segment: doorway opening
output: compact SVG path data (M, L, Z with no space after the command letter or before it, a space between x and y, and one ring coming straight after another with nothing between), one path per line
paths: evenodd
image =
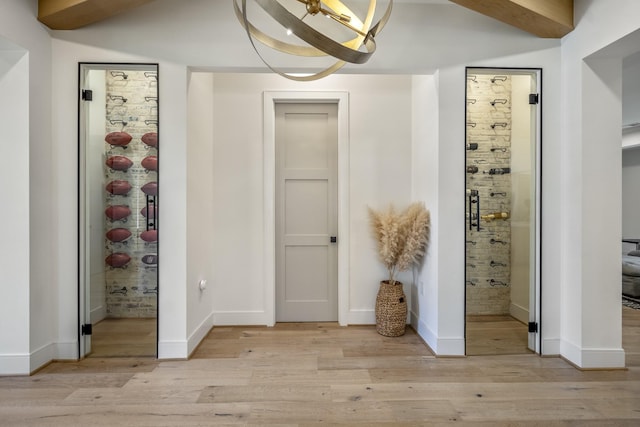
M79 327L80 357L157 356L158 253L159 211L158 188L158 64L117 64L79 63Z
M349 98L347 92L304 92L292 91L272 92L266 91L263 98L264 124L264 204L265 220L264 224L265 284L267 300L265 308L268 326L274 326L276 322L277 301L276 282L276 172L276 105L289 103L336 104L337 108L337 234L335 243L330 242L337 249L337 320L342 327L352 323L363 323L349 308L349 224L350 220L349 201L349 141L348 122Z
M466 309L465 338L467 355L494 354L514 354L540 351L539 297L540 293L540 153L540 113L541 69L510 69L466 68L466 208L465 305Z

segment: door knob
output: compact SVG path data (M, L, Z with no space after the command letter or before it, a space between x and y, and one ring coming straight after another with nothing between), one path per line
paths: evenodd
M336 243L337 241L337 237L335 236L331 236L330 238L330 242L332 243Z

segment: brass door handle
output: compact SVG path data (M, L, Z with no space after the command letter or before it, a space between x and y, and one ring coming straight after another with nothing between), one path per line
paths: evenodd
M493 213L481 216L482 220L491 221L497 219L501 219L505 220L509 218L510 216L508 212L495 212Z

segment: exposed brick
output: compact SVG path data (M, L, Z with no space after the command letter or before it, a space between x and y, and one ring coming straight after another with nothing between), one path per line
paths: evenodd
M140 233L146 229L146 221L139 211L147 204L145 194L139 189L148 182L157 181L157 172L147 170L141 166L142 159L151 155L158 155L157 150L144 144L140 139L146 132L157 132L158 109L157 100L157 74L143 71L132 71L106 70L106 132L121 131L129 133L133 138L127 147L112 147L105 142L105 156L120 155L125 156L133 161L133 166L126 172L111 170L105 166L105 182L116 180L127 180L133 187L127 195L111 195L105 191L105 206L122 204L129 206L133 214L125 221L111 221L106 217L105 232L116 227L127 228L133 234L130 239L122 243L113 243L106 240L107 252L126 252L132 259L125 268L111 268L106 265L106 300L108 317L156 317L157 309L157 268L142 263L141 258L147 254L157 254L157 243L147 243L140 239ZM125 80L121 73L128 75Z
M511 163L511 81L510 77L492 82L492 75L480 75L475 75L475 80L467 79L467 143L478 143L478 150L467 150L467 166L478 166L478 173L466 173L466 189L478 190L480 202L480 216L495 212L511 212L511 178L510 174L498 175L488 174L492 168L509 168ZM510 219L502 220L485 221L478 218L473 221L480 221L480 232L474 227L466 232L466 276L467 314L505 314L509 313L510 295ZM469 202L467 198L467 214L469 210ZM472 213L477 210L472 205Z

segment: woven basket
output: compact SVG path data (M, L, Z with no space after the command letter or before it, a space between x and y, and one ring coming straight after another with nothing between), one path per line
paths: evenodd
M376 321L376 329L378 333L384 336L395 337L404 335L407 315L407 305L402 283L396 281L393 286L387 281L382 281L377 295L375 311Z

